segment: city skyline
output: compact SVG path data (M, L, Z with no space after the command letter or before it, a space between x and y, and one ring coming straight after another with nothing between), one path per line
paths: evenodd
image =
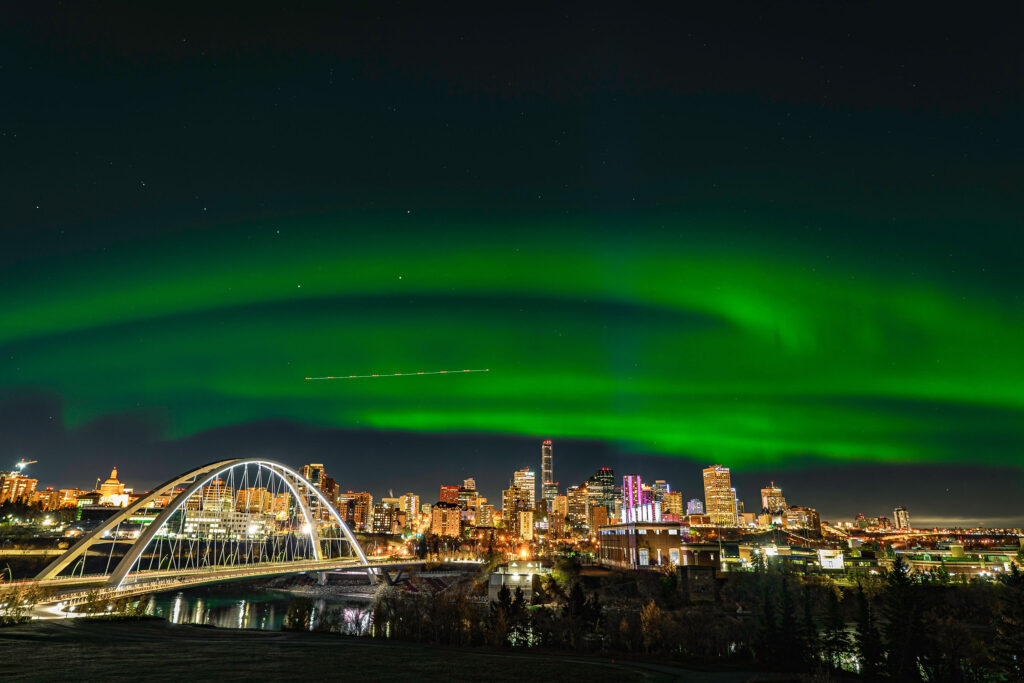
M698 467L691 475L702 483L692 488L672 480L666 481L657 474L651 475L628 471L615 472L612 480L618 490L617 500L621 503L628 498L625 480L641 479L646 487L651 487L652 498L643 502L653 502L658 485L668 485L673 493L682 497L682 501L698 499L704 507L699 514L709 514L711 525L741 526L737 508L729 519L708 511L718 509L708 503L712 500L719 501L724 494L737 505L746 505L746 513L775 512L790 507L805 507L820 513L821 520L839 524L862 518L888 519L897 528L901 528L899 510L908 515L904 499L895 501L887 508L861 507L855 513L835 514L826 502L832 497L832 492L795 490L774 480L766 481L758 487L742 486L740 491L731 482L731 468L720 464ZM400 489L392 486L382 490L364 487L346 488L343 480L339 483L335 473L321 463L307 463L297 467L310 482L322 490L326 481L338 497L350 497L354 494L369 494L375 503L386 499L398 501L411 494L426 507L433 503L445 502L445 490L449 489L449 502L457 502L460 490L479 492L496 511L503 507L503 489L517 485L517 479L526 472L530 480L539 468L523 467L510 471L506 485L493 483L494 496L485 495L477 486L476 477L465 477L462 484L441 479L433 484L434 490L440 489L440 496L431 495L430 485L423 489L423 475L415 476L421 488ZM913 518L920 528L984 527L1005 528L1021 527L1024 517L984 518L965 514L944 517L932 515L926 506L916 510ZM569 488L586 489L594 479L592 475L575 482L559 486L556 493L564 498ZM540 497L541 483L535 482L533 497L527 488L523 494L526 500L535 499L534 506L525 505L529 509L540 510L545 501ZM553 445L549 438L539 442L538 463L550 462ZM48 486L56 493L61 489L80 489L84 494L92 489L88 486L59 486L40 480L36 490L41 491ZM708 475L713 472L724 471L723 488L719 492L718 475ZM14 471L35 480L33 474L18 466ZM124 501L108 501L103 504L127 505L128 496L124 496ZM144 487L127 487L138 495L148 490ZM118 466L114 465L109 482L117 477ZM764 501L782 502L778 509ZM121 481L120 488L125 489L126 483ZM103 477L96 477L97 484Z

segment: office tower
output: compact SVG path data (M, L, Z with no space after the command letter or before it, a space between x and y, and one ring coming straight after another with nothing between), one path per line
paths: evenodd
M477 527L494 527L494 506L486 503L480 503L477 515Z
M590 507L597 505L604 506L610 517L614 508L615 486L613 469L604 467L598 469L587 481L585 485L588 493L588 503Z
M553 446L551 440L545 440L542 444L542 484L550 484L554 483L553 476Z
M557 495L552 502L551 509L549 516L549 527L554 538L564 538L566 535L566 518L568 513L567 500L567 496L563 495Z
M517 533L523 540L533 540L534 536L533 531L533 510L521 510L518 515Z
M412 530L416 530L418 526L417 522L420 509L419 496L413 493L406 493L400 497L400 509L406 513L406 527Z
M457 503L465 509L476 510L477 506L478 506L479 494L475 489L469 489L465 487L461 487L458 492L458 496Z
M439 502L431 507L431 533L440 536L457 537L461 535L461 508L456 504L443 502Z
M338 494L338 509L339 513L353 531L372 531L373 497L369 492L350 492Z
M321 490L324 496L331 505L335 505L336 503L338 490L335 478L329 477L324 477L322 481Z
M656 480L652 487L655 501L663 503L665 495L671 490L670 485L664 480Z
M911 530L909 514L908 510L904 506L899 506L894 509L894 517L896 528L899 530Z
M442 485L440 488L440 494L439 501L450 504L458 504L459 492L459 487L457 486Z
M817 533L821 533L821 526L819 513L813 508L797 506L791 506L785 510L783 516L785 525L787 529L796 530L805 530Z
M662 503L663 514L673 514L680 518L685 514L682 497L682 492L678 491L668 491L664 496Z
M585 487L574 486L567 489L566 498L566 515L570 523L571 529L574 534L581 534L585 532L587 527L587 507L588 501Z
M303 466L302 471L302 476L318 489L322 489L323 481L325 477L325 469L323 464L308 464Z
M687 515L704 515L704 505L703 501L697 498L694 498L687 502Z
M373 506L372 524L373 532L378 533L389 534L398 533L398 515L400 511L397 504L397 498L393 504L386 502L393 499L384 498L380 504Z
M475 478L465 478L462 488L468 490L475 491L476 487Z
M628 515L628 510L638 507L642 504L643 498L642 481L640 475L625 475L623 478L623 507L624 513Z
M527 467L514 472L513 485L523 491L527 506L530 510L535 509L536 498L535 479L535 473Z
M550 512L554 498L558 494L557 482L553 481L553 448L551 440L545 440L542 444L542 475L541 498L544 504L544 509Z
M786 501L783 495L781 488L776 487L772 481L769 486L761 489L762 510L770 514L776 514L785 510L787 506Z
M711 523L717 526L734 526L738 524L735 492L731 485L731 477L729 468L718 465L713 465L703 470L703 479L705 495L705 507L706 513L710 518Z
M517 486L513 485L502 492L502 508L503 518L509 519L508 514L517 514L519 510L527 508L527 501L525 493Z
M38 480L20 474L15 472L5 472L0 475L0 504L7 503L18 503L27 502L33 494L38 484Z
M588 513L588 527L592 536L597 536L599 526L606 526L609 522L606 508L602 504L589 508Z

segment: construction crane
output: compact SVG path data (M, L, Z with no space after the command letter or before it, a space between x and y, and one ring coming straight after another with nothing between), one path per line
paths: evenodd
M15 467L19 473L23 472L25 468L29 465L39 462L36 460L26 461L23 457L20 462L16 463Z

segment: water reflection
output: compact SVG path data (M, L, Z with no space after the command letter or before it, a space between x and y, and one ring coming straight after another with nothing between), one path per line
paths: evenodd
M275 592L221 593L199 593L185 591L151 596L146 607L146 614L163 617L175 624L207 625L222 628L272 630L280 630L285 624L291 607L293 616L299 612L302 616L301 624L310 630L321 629L351 635L365 635L371 630L373 611L371 602L343 601L336 599L313 599Z

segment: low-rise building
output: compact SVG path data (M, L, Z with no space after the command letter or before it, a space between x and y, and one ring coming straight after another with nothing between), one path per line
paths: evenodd
M503 585L514 595L517 588L522 591L524 599L528 604L532 599L535 591L539 586L540 577L551 573L551 569L543 566L538 561L510 561L507 565L499 566L490 574L488 584L488 592L489 600L496 601L500 590Z
M681 539L679 522L637 522L602 526L598 530L599 552L600 563L605 566L626 569L639 569L681 564Z

